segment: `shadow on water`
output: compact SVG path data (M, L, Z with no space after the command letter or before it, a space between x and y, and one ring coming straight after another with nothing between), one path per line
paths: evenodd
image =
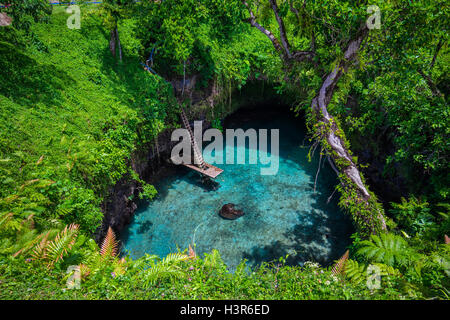
M153 223L152 222L147 220L148 221L145 221L139 225L139 228L137 232L141 234L144 233L148 232L153 225Z
M202 177L201 174L195 172L191 172L191 173L183 175L180 179L188 183L196 186L201 189L205 192L213 192L220 188L220 183L214 180L207 177Z
M255 246L249 251L243 253L243 258L247 259L249 264L253 266L257 266L263 262L278 261L279 258L288 256L285 262L289 265L301 265L307 261L314 261L319 263L323 266L329 265L339 258L343 254L350 243L349 238L354 231L349 218L345 216L330 217L322 213L331 209L337 210L335 200L326 205L328 196L323 193L319 192L313 196L317 201L312 205L313 209L313 213L303 210L297 212L298 218L301 222L284 233L284 237L291 240L287 242L275 241L263 247ZM328 248L328 252L324 251L323 248Z

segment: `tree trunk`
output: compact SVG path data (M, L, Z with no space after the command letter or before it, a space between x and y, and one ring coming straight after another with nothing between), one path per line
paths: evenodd
M114 29L110 32L111 35L109 44L110 50L114 58L116 55L116 33Z
M387 228L382 207L377 200L368 190L363 181L362 176L352 158L351 153L345 143L345 137L337 122L328 112L327 108L336 89L338 81L342 76L355 61L361 45L368 33L367 25L363 23L354 39L350 40L345 51L344 56L335 67L333 71L327 74L316 96L312 99L311 106L312 117L316 124L312 130L315 138L322 144L323 149L327 152L330 163L339 176L341 183L340 189L341 193L340 205L344 206L350 213L355 223L364 234L377 233ZM293 62L309 61L315 64L313 60L315 47L315 35L312 35L312 51L297 51L291 52L284 25L275 0L269 0L279 27L281 44L272 32L258 24L255 16L246 0L241 0L249 12L250 17L247 21L269 38L285 64L289 64ZM298 14L291 2L291 11Z
M116 37L119 53L119 58L121 62L122 60L122 52L120 39L118 31L118 30L117 26L115 30L116 36Z
M371 196L363 182L359 170L353 160L350 152L345 145L342 131L333 117L329 114L327 109L336 88L338 81L354 61L356 57L363 39L367 36L368 31L366 27L363 27L358 34L355 39L350 41L345 51L344 57L336 66L332 72L327 75L319 90L318 94L313 98L311 105L311 110L317 122L315 136L323 141L322 142L342 175L348 179L341 179L343 185L348 194L342 196L350 198L344 200L348 205L357 206L362 205L364 206L353 213L357 221L363 221L366 227L371 234L381 230L386 230L386 223L380 206L376 206L371 200ZM353 199L357 203L350 203ZM355 195L352 191L356 191Z

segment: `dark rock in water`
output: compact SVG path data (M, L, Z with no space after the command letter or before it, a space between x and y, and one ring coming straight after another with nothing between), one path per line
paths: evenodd
M229 203L227 204L225 204L221 209L219 213L221 217L226 218L224 219L229 219L233 220L238 218L244 215L244 212L241 210L235 208L235 204Z

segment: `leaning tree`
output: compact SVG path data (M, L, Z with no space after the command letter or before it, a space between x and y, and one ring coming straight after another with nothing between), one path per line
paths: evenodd
M340 204L348 210L359 229L364 234L377 233L387 229L383 209L373 192L369 190L350 148L338 120L329 110L334 96L339 89L339 81L358 65L358 56L371 31L370 27L377 26L378 12L374 11L372 16L367 13L368 5L366 1L327 1L323 3L305 0L300 1L292 0L277 1L273 0L241 0L248 13L247 22L267 36L280 56L283 63L288 81L293 78L289 75L301 68L312 67L315 74L320 76L321 80L309 106L309 121L315 142L312 147L313 152L320 145L321 155L325 156L340 178L339 190L341 194ZM277 35L273 32L273 28L277 28Z

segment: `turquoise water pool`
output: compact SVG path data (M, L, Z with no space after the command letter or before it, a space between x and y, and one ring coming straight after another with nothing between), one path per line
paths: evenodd
M329 205L326 200L333 192L337 180L334 172L325 164L320 172L315 193L314 182L319 160L317 154L313 161L308 162L307 155L309 147L305 138L305 130L300 121L292 116L266 113L265 116L252 116L250 121L245 115L235 117L227 124L228 128L280 129L280 141L279 168L277 175L260 175L260 165L216 164L225 171L215 180L221 185L216 191L210 191L202 185L199 174L178 166L174 173L155 184L159 194L156 199L141 206L137 211L132 222L122 234L123 249L136 259L146 253L164 256L179 249L183 250L194 242L196 252L201 255L217 248L222 258L232 271L243 258L248 259L248 264L255 266L264 261L272 261L289 253L288 263L293 264L301 264L306 261L315 261L327 265L343 254L350 242L349 237L353 230L350 220L337 208L337 191ZM235 220L225 220L217 214L225 203L234 203L244 211L245 215ZM234 150L223 150L229 153Z

